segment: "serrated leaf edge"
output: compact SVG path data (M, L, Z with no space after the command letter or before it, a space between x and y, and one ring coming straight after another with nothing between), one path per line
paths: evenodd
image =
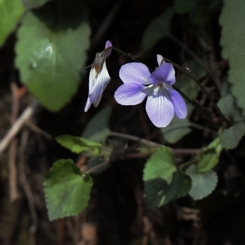
M88 205L88 203L90 199L90 197L89 197L87 202L86 203L86 207L77 212L66 214L62 216L56 217L52 217L50 214L49 208L50 204L49 200L48 202L47 193L45 187L47 187L47 185L44 180L43 182L44 190L45 202L48 213L49 220L52 221L59 219L63 219L62 218L74 216L80 214ZM93 184L93 180L91 176L90 175L85 173L81 171L81 175L84 174L88 175L91 179L92 180L90 188L89 196L90 196L92 189ZM62 159L65 160L69 161L74 164L75 163L71 160L73 159ZM49 171L54 167L54 163L49 170ZM62 160L61 158L60 160Z

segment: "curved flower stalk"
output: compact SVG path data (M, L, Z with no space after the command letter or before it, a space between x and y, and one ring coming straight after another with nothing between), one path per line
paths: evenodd
M114 95L116 101L122 105L136 105L142 102L147 96L146 107L146 111L153 124L157 127L167 127L175 115L180 119L184 119L187 115L187 109L186 104L181 95L171 87L175 82L175 71L172 64L166 63L161 55L157 55L157 60L159 67L151 74L146 65L136 62L127 63L120 68L119 75L124 84L117 89Z
M104 91L109 83L111 79L108 72L106 64L106 58L108 58L111 53L112 49L107 48L112 47L112 43L108 40L105 45L105 49L100 53L96 53L96 56L91 68L89 75L89 92L86 104L84 110L86 113L92 104L96 107L97 107L101 100Z

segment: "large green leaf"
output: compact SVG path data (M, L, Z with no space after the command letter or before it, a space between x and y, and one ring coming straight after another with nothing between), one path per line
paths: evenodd
M191 182L189 177L183 173L175 166L172 152L166 147L159 147L152 155L147 162L144 169L144 173L143 177L145 189L144 190L147 204L151 207L158 207L167 203L172 200L187 194L191 187Z
M13 32L16 27L22 16L25 11L25 9L23 5L21 0L0 0L0 47L1 47L8 36L11 32Z
M189 175L192 181L192 186L189 192L189 195L195 200L201 199L209 195L215 188L217 184L218 180L217 174L212 170L207 171L202 173L198 172L196 165L193 164L188 167L185 172L188 176Z
M51 220L69 216L77 215L87 207L90 198L90 194L93 183L92 178L88 174L82 173L78 167L74 164L72 160L68 159L68 160L61 159L61 160L55 162L48 172L45 177L44 183L44 187L45 195L49 218Z
M83 137L92 141L101 142L105 141L108 136L110 132L108 125L109 117L111 113L112 108L110 107L106 107L96 114L89 122L82 136Z
M142 48L145 49L151 49L156 43L158 41L163 38L168 36L170 33L170 22L173 16L174 12L173 8L168 8L168 9L152 21L146 29L143 36L142 43Z
M237 101L239 106L243 109L243 114L245 111L245 95L244 97L245 85L244 80L245 74L244 63L245 51L245 47L244 43L245 37L244 25L240 23L245 23L245 1L236 0L232 1L228 0L224 0L224 6L221 15L220 19L220 23L222 27L221 40L221 45L223 46L222 53L223 57L229 61L229 81L232 85L232 92L235 97Z
M72 152L79 154L80 153L85 152L90 156L95 156L99 155L99 153L102 147L103 146L99 143L88 140L84 138L68 135L62 135L57 137L56 136L56 140L59 144L68 149Z
M79 84L81 72L85 70L86 51L89 45L90 28L86 20L87 16L85 9L77 0L66 2L67 6L65 5L57 13L47 6L42 8L34 13L30 12L25 16L21 27L18 32L18 41L16 47L16 66L20 69L21 80L28 88L31 93L38 99L41 104L51 111L57 111L63 107L71 98L76 92Z
M26 9L30 9L39 7L45 3L51 0L22 0L26 8Z

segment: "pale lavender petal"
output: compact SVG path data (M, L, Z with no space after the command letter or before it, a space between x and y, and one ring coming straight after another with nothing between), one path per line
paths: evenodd
M84 110L84 112L87 112L92 104L90 99L88 96L87 100Z
M111 42L108 40L107 42L106 40L105 49L106 49L113 46ZM112 51L112 49L110 49L106 51L105 54L106 58L108 58Z
M168 63L165 62L156 69L152 74L150 80L152 84L166 83L170 85L173 85L175 82L175 71L172 64Z
M122 105L136 105L140 103L145 99L146 95L144 92L142 92L143 87L141 85L135 84L122 84L115 92L114 97L117 102L118 103Z
M97 107L101 100L103 93L105 89L109 83L111 79L108 73L106 65L106 62L104 62L101 70L94 78L90 78L95 80L92 83L93 85L90 91L89 96L90 99L92 104L96 107Z
M172 101L170 100L163 94L161 89L158 89L158 93L155 95L148 96L146 104L146 111L150 119L155 126L160 128L162 127L166 127L170 123L174 116L174 107Z
M119 76L123 82L123 83L128 84L134 83L135 84L140 84L145 85L150 83L149 80L150 75L151 75L149 70L147 66L141 63L136 62L132 62L126 64L121 67L119 72Z
M175 90L173 89L168 89L169 93L170 92L172 99L172 100L174 107L175 113L178 118L182 119L186 118L187 114L187 107L185 102L181 95Z
M158 54L157 55L157 60L158 66L162 65L165 61L162 55Z

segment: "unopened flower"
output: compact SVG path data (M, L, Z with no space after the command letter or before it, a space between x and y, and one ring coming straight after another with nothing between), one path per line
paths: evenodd
M157 55L157 59L159 67L151 74L149 70L144 64L135 62L125 64L120 68L119 75L124 84L117 89L114 95L116 101L122 105L136 105L142 102L147 96L146 107L146 111L153 124L158 127L166 127L172 120L175 114L178 118L183 119L187 116L187 109L186 104L181 95L171 87L175 82L175 71L172 64L166 63L161 55Z
M106 62L106 58L111 54L112 49L108 49L106 48L112 47L112 43L108 40L105 45L105 49L100 53L96 53L96 56L91 68L89 75L89 92L86 104L84 110L86 113L92 104L96 107L97 107L101 100L104 91L109 83L111 79L107 70Z

